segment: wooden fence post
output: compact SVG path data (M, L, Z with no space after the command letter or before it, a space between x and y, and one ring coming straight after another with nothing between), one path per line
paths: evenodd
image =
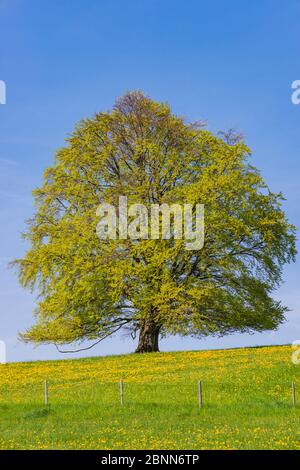
M199 409L202 408L203 403L202 394L202 381L199 381L198 384L198 403Z
M124 385L123 380L120 380L120 402L123 407L124 404Z
M292 384L292 400L293 406L296 406L296 398L295 385L293 381Z
M46 379L44 383L45 391L45 406L48 406L49 402L48 386L48 382Z

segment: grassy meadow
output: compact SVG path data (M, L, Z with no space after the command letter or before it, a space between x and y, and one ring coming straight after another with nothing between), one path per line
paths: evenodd
M0 365L0 449L7 449L300 449L300 367L291 363L291 346L248 348L227 350L159 353L41 362L17 363ZM199 411L197 399L197 380L203 381L203 408ZM292 407L291 386L292 380L296 383L299 399L299 405ZM49 407L44 406L44 382L47 378L49 385ZM120 405L119 379L124 379L124 406Z

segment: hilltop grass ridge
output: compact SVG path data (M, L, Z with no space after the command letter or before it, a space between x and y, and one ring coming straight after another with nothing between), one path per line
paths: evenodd
M124 355L8 364L0 367L0 449L300 449L300 406L293 407L291 399L291 383L295 383L300 398L299 366L291 362L291 345L227 349ZM199 410L197 399L197 384L200 379L203 385L203 408ZM44 405L44 380L49 384L49 408ZM124 406L120 405L119 382L121 378L124 382Z
M134 352L115 354L110 354L87 356L82 357L66 358L63 357L64 353L65 352L61 351L62 355L62 359L35 359L23 361L17 361L7 362L6 364L12 365L17 364L46 363L66 361L79 361L100 360L104 358L118 358L122 357L135 355ZM290 343L283 343L285 344L266 345L268 344L260 345L238 346L233 347L206 349L197 350L197 349L188 350L183 350L161 351L150 353L142 353L147 356L154 354L154 355L161 354L177 354L190 353L197 352L195 353L210 351L224 351L252 349L285 347L289 346L290 347L293 345ZM67 353L71 355L73 353Z

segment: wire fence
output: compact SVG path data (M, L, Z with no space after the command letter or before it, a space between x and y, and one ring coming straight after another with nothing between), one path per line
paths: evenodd
M104 382L94 378L76 381L66 381L62 380L56 381L45 379L44 381L4 385L0 386L0 407L4 405L26 405L53 406L63 404L88 404L102 406L120 405L122 407L149 404L160 406L169 406L173 404L196 407L200 409L213 406L236 405L281 405L297 407L297 388L295 382L278 385L274 384L265 384L249 383L245 384L215 383L201 380L180 382L139 382L127 381L123 379L113 382Z

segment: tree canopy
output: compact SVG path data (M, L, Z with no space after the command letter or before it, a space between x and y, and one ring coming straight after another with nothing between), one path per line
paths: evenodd
M23 259L16 260L21 284L38 292L35 324L22 335L23 340L38 343L72 344L87 340L99 341L123 328L133 335L139 334L138 352L158 350L158 335L178 334L198 337L275 329L283 320L286 308L272 297L272 292L280 285L283 265L295 258L295 230L287 221L281 206L282 195L271 192L257 169L250 165L250 151L241 138L232 132L216 135L197 124L190 124L172 113L168 104L155 102L140 92L130 92L118 100L110 112L101 112L79 123L64 147L57 151L54 164L45 171L43 183L34 193L36 209L24 236L31 244ZM201 250L185 250L184 240L121 239L100 241L96 234L98 220L96 210L100 202L118 205L119 195L127 196L128 203L159 204L205 204L205 244Z

